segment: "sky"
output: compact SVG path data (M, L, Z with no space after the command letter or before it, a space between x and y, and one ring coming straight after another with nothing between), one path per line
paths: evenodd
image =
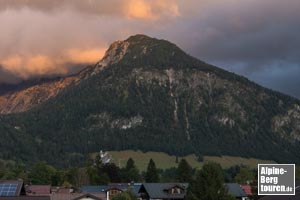
M127 39L130 35L142 34L171 41L191 55L207 62L244 76L266 87L300 98L300 61L300 0L155 0L37 0L0 0L0 83L14 83L21 80L44 76L53 76L74 73L87 65L95 63L101 59L109 45L114 41Z

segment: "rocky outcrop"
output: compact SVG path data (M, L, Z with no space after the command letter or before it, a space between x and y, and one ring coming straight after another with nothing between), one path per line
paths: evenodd
M72 77L62 78L62 79L44 83L37 85L32 86L23 90L5 94L0 97L0 114L6 114L19 112L23 112L36 106L43 103L49 99L54 97L58 94L65 88L79 81L77 77L73 76Z
M291 142L293 142L300 141L300 106L296 104L293 104L287 112L281 115L276 115L276 116L272 118L272 129L275 133L279 134L282 138L287 139Z

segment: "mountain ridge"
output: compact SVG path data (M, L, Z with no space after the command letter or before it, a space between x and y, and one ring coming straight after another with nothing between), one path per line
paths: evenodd
M0 148L4 153L0 154L0 158L6 159L10 157L29 161L44 160L59 165L77 163L83 159L86 154L104 149L113 150L121 150L128 149L148 151L160 151L175 155L185 155L193 153L199 155L226 155L261 158L284 162L293 161L299 163L300 123L300 104L298 100L262 87L244 78L198 60L186 54L175 45L164 40L158 40L146 36L136 35L124 41L118 41L112 44L101 61L95 65L85 69L76 76L80 78L76 84L71 84L61 90L54 96L22 113L13 114L0 116L0 132L4 135L0 142ZM8 151L10 143L20 145L22 150L16 149ZM22 139L17 137L22 135Z

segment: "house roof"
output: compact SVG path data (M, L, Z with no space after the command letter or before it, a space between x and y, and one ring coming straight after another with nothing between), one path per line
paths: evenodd
M88 193L79 193L75 192L77 193L55 193L51 194L51 200L70 200L79 199L77 198L81 199L79 197L83 198L86 195L90 195L91 197L93 196L98 198L99 199L106 199L106 195L103 193L92 194Z
M59 193L63 194L76 193L80 193L81 191L81 189L76 187L71 187L55 186L51 186L51 193Z
M23 186L23 181L21 180L0 180L0 197L7 196L20 196Z
M49 185L30 185L26 187L26 194L29 195L50 195L51 191L51 186Z
M182 199L184 198L186 194L186 189L184 193L180 194L171 194L165 191L167 190L174 187L180 187L185 189L188 188L189 184L187 183L144 183L142 186L146 191L150 198L157 199Z
M105 185L99 185L97 186L82 186L81 189L83 192L95 194L98 193L105 193L109 186Z
M129 189L131 189L134 194L137 195L138 195L139 190L142 184L140 183L117 183L113 184L106 185L90 186L82 186L81 189L84 192L93 194L102 193L106 193L106 191L112 189L116 189L120 190L125 191Z
M95 200L102 200L102 199L98 197L91 194L84 194L78 197L73 199L74 200L79 200L83 198L87 198Z
M0 197L0 200L50 200L50 196L14 196L16 197L11 196L9 197Z
M253 195L252 191L252 187L249 185L241 185L242 188L246 194L246 195L250 196Z
M128 188L128 186L109 186L106 191L113 190L126 191Z
M143 184L141 184L137 185L129 186L130 190L131 188L132 193L136 195L137 197L139 195L139 191L142 185Z
M239 184L235 183L226 183L225 186L228 191L228 193L234 196L235 197L247 197L247 195Z

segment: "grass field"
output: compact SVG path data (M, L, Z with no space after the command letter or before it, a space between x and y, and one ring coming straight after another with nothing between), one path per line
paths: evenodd
M178 163L176 163L176 156L171 156L167 154L159 152L149 152L145 153L138 151L127 150L125 151L108 151L112 155L113 161L116 165L120 167L124 167L127 161L130 157L134 160L136 165L141 171L145 171L149 161L151 158L155 161L157 168L166 169L166 168L177 167ZM190 155L183 157L179 157L179 162L181 158L185 158L190 165L195 168L201 168L203 163L212 162L216 162L221 164L223 168L228 168L235 165L241 165L241 164L249 166L251 168L256 168L258 163L275 163L274 161L266 160L261 160L253 158L247 158L227 156L218 157L216 156L204 156L203 162L198 162L196 155Z

